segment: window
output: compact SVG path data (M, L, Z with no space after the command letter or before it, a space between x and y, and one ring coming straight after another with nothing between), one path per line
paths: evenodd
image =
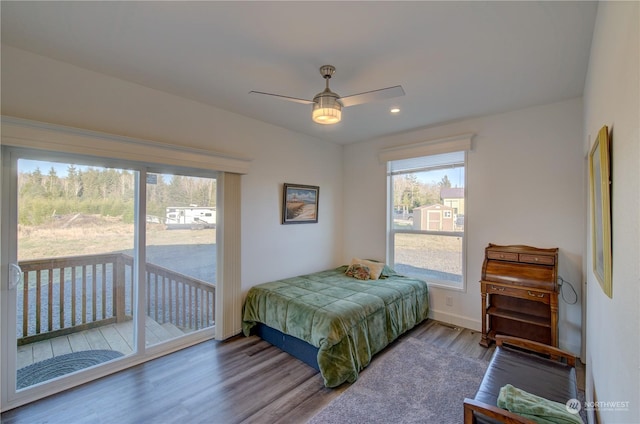
M388 261L397 272L426 280L431 284L460 289L464 288L465 233L464 229L465 203L465 172L466 150L388 161L389 214Z

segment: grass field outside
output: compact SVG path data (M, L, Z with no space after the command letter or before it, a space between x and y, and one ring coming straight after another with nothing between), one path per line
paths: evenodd
M83 215L74 219L75 215L56 218L49 223L37 226L18 226L18 260L24 260L59 257L132 251L134 246L134 225L124 223L118 218L95 215ZM147 224L147 246L182 246L208 244L215 243L215 229L193 230L189 229L167 230L163 224ZM181 256L177 250L175 257Z
M396 233L394 241L394 267L397 272L404 273L429 280L433 280L458 283L462 283L462 237L455 236Z

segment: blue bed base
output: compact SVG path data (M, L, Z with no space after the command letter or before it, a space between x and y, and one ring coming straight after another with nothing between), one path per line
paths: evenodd
M256 335L271 344L290 354L315 369L320 371L317 361L317 354L319 349L308 343L298 338L285 334L280 331L261 323L257 323L256 327L254 327Z

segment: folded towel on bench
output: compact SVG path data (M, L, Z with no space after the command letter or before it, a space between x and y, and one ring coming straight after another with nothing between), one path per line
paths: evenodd
M500 389L497 406L532 420L541 424L584 424L580 416L576 413L572 413L567 409L565 404L549 400L522 390L515 387L508 383Z

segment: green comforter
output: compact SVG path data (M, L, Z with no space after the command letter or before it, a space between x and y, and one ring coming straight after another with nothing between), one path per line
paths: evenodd
M428 314L428 285L423 281L398 275L386 266L380 279L361 281L345 275L346 266L340 268L262 284L249 289L243 308L243 333L248 336L252 328L259 322L305 341L318 348L317 360L326 387L335 387L346 381L355 382L359 372L370 363L371 358L400 335L425 319Z

